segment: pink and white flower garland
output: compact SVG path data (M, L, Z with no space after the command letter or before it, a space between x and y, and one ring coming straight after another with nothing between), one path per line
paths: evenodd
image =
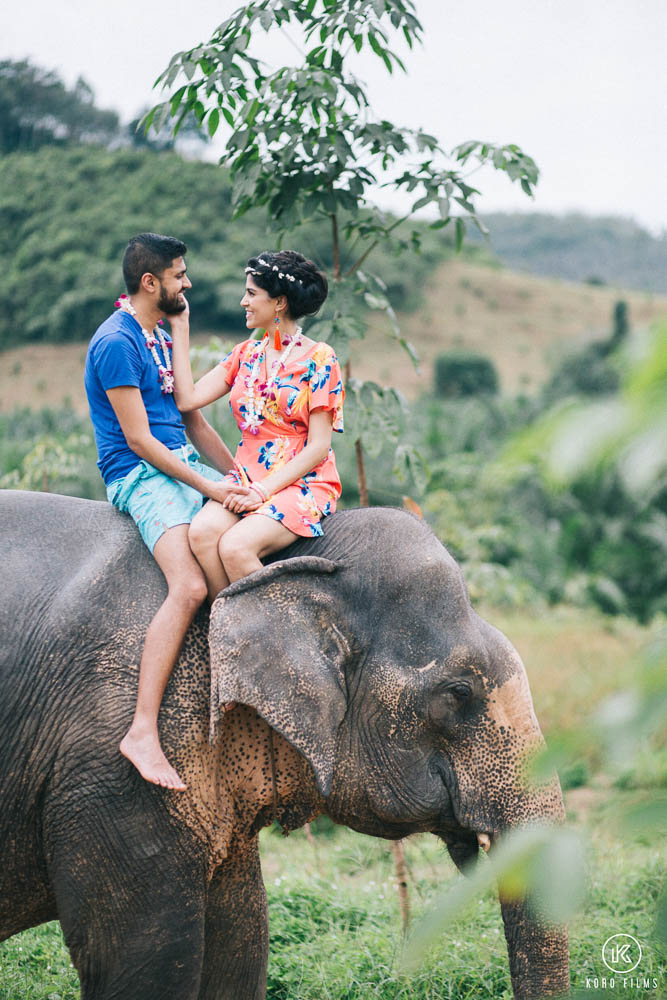
M174 375L170 353L163 333L159 326L156 326L153 332L149 333L145 328L141 327L141 331L158 369L158 374L161 385L161 392L169 394L174 392ZM114 304L116 308L126 312L136 318L136 312L127 295L122 294ZM158 354L157 349L158 339L163 353L163 360Z
M244 381L246 392L239 402L245 406L245 419L241 424L241 430L248 430L254 435L258 434L260 424L263 419L264 404L266 400L276 401L277 397L275 384L292 350L302 344L301 334L303 329L298 327L284 352L274 365L273 371L267 382L258 384L259 369L261 364L261 360L269 341L269 335L267 331L264 337L258 344L249 360L252 365L251 371Z

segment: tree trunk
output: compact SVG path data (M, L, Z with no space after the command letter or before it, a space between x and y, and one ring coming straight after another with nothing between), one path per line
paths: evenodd
M360 438L355 441L355 449L357 468L357 478L359 497L361 507L366 507L370 506L367 484L363 446ZM344 370L345 381L348 382L351 376L351 364L349 360L345 363L345 372Z
M369 497L367 485L364 456L363 447L361 439L355 440L355 449L357 464L357 473L359 497L361 507L369 507Z
M392 842L392 849L394 860L395 871L402 925L404 934L408 932L411 916L407 877L407 870L405 856L404 842L401 840Z

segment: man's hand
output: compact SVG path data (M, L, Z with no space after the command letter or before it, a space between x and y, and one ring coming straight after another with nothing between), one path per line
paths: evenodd
M258 498L253 490L252 494L248 487L244 487L233 483L232 484L221 482L208 481L207 486L206 495L229 509L227 501L231 496L235 496L242 500L248 497L253 501Z

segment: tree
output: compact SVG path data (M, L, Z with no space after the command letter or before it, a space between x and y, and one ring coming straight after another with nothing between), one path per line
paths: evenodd
M90 142L106 145L118 134L119 122L117 113L95 107L93 91L83 78L79 78L70 91L55 72L34 66L27 60L20 61L0 60L0 154L22 151L33 151L47 144L63 145Z
M411 0L258 0L242 7L215 30L209 42L175 55L157 82L169 90L178 82L169 99L150 110L144 124L159 129L173 117L175 134L191 112L212 137L223 123L230 129L223 161L230 166L236 218L258 205L265 206L270 218L284 231L314 217L327 224L331 234L330 265L335 279L327 310L317 324L317 337L331 341L345 361L349 340L365 334L359 305L385 312L389 334L398 340L416 364L415 350L402 337L382 283L364 267L374 248L397 252L419 247L419 231L406 225L419 209L434 207L440 216L433 227L454 225L457 248L463 241L467 219L481 228L473 200L478 191L469 184L463 171L468 163L490 163L531 194L539 172L533 160L517 146L468 141L447 152L433 135L374 119L364 87L346 66L364 47L381 59L389 72L405 68L399 56L389 48L389 32L398 33L411 49L421 39L422 29ZM398 445L404 403L394 390L352 379L347 365L347 405L356 438L362 503L365 499L362 439L378 448L387 439ZM295 28L307 47L300 63L270 71L249 51L256 32L284 31ZM400 219L390 218L373 206L369 196L375 184L414 196L411 210ZM399 445L395 470L419 475L420 459L412 447Z
M152 134L141 127L142 122L149 109L144 107L133 120L128 123L125 130L131 146L142 149L150 149L157 152L172 151L176 148L176 138L170 128L165 125L159 133L153 132ZM192 114L184 120L179 132L179 138L191 141L194 145L201 146L209 142L209 137L199 128L196 118Z

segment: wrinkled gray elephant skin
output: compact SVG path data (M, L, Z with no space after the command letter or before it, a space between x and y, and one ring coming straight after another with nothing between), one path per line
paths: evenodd
M458 567L424 522L396 509L345 510L327 520L324 538L300 540L276 562L228 588L214 604L210 620L202 610L190 631L159 714L162 746L189 786L186 793L168 792L146 783L116 749L132 717L143 636L166 591L162 575L129 520L106 504L43 494L2 491L2 660L0 670L0 940L46 920L59 919L82 984L82 1000L260 1000L265 994L269 926L256 837L274 815L290 830L323 812L359 831L391 839L426 830L442 838L459 867L477 853L478 834L495 835L535 819L559 822L564 813L558 784L527 791L521 776L525 753L541 741L523 666L508 640L472 611ZM568 989L567 934L531 921L524 904L516 901L502 904L514 992L520 999L560 995ZM239 703L230 713L219 711L227 700Z

